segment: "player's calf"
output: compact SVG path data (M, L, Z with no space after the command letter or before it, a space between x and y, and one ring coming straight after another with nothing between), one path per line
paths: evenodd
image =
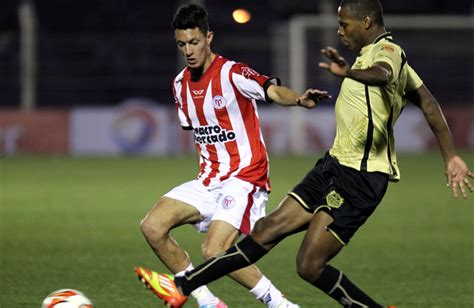
M359 308L368 307L380 308L384 307L376 302L354 284L339 270L329 265L326 265L318 279L312 283L314 285L340 303L345 307Z

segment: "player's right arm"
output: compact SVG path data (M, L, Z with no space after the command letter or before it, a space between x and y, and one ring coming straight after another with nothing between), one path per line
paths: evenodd
M397 67L400 63L400 59L393 60L388 63L386 59L383 61L377 61L369 67L365 69L352 69L344 58L339 53L335 48L328 47L321 50L321 51L330 61L329 63L325 62L319 62L319 67L327 70L334 75L340 77L349 78L370 86L378 86L382 87L387 85L391 81L394 76L392 65L397 62ZM399 56L389 55L394 58L400 58ZM390 53L394 54L394 50Z
M421 109L425 118L436 138L446 165L447 186L451 187L454 197L458 198L458 191L460 190L464 198L467 198L469 191L474 193L474 188L469 179L474 177L474 173L470 171L465 162L456 154L452 135L441 109L436 99L423 83L414 90L407 91L405 97ZM408 87L413 79L421 81L415 71L409 67L409 76Z

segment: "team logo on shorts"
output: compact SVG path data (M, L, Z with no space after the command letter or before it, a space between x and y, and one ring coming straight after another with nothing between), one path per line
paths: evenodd
M214 96L212 100L213 107L216 109L221 109L225 107L226 105L226 101L224 97L220 96Z
M328 206L332 208L339 208L344 202L344 198L340 196L341 195L334 190L332 190L326 197L326 201Z
M225 209L231 209L235 204L236 203L234 198L232 196L228 195L229 196L225 196L222 201L222 207Z

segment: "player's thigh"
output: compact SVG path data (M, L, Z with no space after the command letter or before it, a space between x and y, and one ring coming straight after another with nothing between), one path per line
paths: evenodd
M319 211L314 215L306 233L304 237L298 253L297 260L298 267L320 269L342 249L343 245L332 233L327 230L327 226L333 222L333 219L330 215L323 211Z
M307 229L308 226L311 221L313 214L307 211L296 201L291 197L287 196L282 201L279 206L268 215L257 222L251 234L253 239L266 248L269 249L275 245L284 238L290 235Z
M203 218L211 215L215 207L215 196L206 189L202 184L196 181L189 181L174 188L163 196L153 207L146 216L144 220L149 222L162 224L166 226L173 227L189 223L196 223L203 219Z
M152 208L145 217L142 221L147 223L161 226L169 229L185 224L191 223L195 223L201 219L201 215L199 211L193 206L182 201L167 197L162 197Z

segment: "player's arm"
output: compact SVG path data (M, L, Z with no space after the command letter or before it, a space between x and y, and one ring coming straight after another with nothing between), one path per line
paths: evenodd
M231 81L242 94L246 97L257 100L263 100L270 103L274 102L283 106L296 106L298 105L307 108L314 108L320 100L326 99L331 97L327 92L314 89L309 89L301 96L291 89L280 85L280 80L275 77L269 77L259 74L247 66L242 64L237 64L232 67L233 72Z
M298 105L307 108L314 108L318 102L324 99L331 98L327 91L322 91L315 89L309 89L301 96L291 89L284 86L280 86L272 84L266 88L266 93L268 97L274 102L280 105L285 106L296 106Z
M377 62L367 69L352 69L342 56L340 56L337 50L331 47L328 47L320 51L331 61L330 63L322 62L319 63L319 67L326 69L336 76L350 78L370 86L386 86L390 81L393 74L392 68L387 62Z
M458 198L459 189L465 199L468 195L468 191L474 192L474 188L469 179L474 177L474 173L469 170L465 162L456 154L452 135L439 105L435 97L430 92L424 84L414 90L407 92L405 97L421 109L425 118L436 138L446 165L447 186L451 187L454 197Z

